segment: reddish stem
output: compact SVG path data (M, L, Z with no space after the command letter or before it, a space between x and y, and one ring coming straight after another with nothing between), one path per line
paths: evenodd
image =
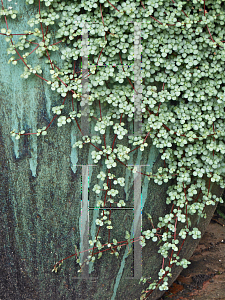
M144 9L146 9L143 3L141 2L143 1L140 2Z
M109 0L106 1L109 3L113 8L114 6L114 10L115 8L119 13L119 11L114 5L109 2Z
M208 27L208 25L206 25L209 33L212 41L215 42L212 37L212 36Z
M104 23L103 14L102 13L101 2L100 5L100 11L102 20L103 26L105 26Z
M50 45L51 46L55 45L62 42L62 40L60 41Z

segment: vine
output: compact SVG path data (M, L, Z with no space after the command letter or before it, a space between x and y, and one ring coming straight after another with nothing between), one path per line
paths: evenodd
M83 137L72 146L82 148L88 143L93 146L92 157L94 164L104 160L108 173L101 171L98 177L103 183L103 189L96 184L93 190L98 195L101 190L105 192L104 200L99 200L97 206L104 209L100 218L96 220L99 230L95 239L89 241L90 246L88 260L81 265L78 251L56 263L52 271L57 272L64 260L74 256L81 269L84 263L94 262L97 254L99 259L105 251L109 251L117 257L122 246L138 242L144 247L150 238L153 242L160 242L159 252L162 256L162 267L159 272L159 278L148 285L143 292L145 299L157 288L164 290L168 290L168 278L172 276L171 269L174 264L186 268L189 263L186 259L180 259L179 255L188 235L197 240L202 236L198 228L192 228L190 216L195 215L205 217L205 207L223 201L209 191L211 182L215 182L224 189L225 165L224 161L225 145L224 140L225 134L224 111L225 103L224 70L225 52L224 48L225 36L224 23L225 7L224 0L161 1L147 0L140 1L96 0L89 1L27 0L26 3L38 9L37 14L27 22L30 30L20 33L13 33L10 29L8 18L16 19L18 12L11 7L7 7L1 0L2 7L0 14L4 19L5 27L1 29L1 34L9 44L7 52L11 56L8 62L13 64L24 63L24 71L21 77L29 80L29 76L37 76L47 84L64 99L60 104L51 108L55 115L49 125L32 132L11 130L11 136L18 140L22 136L34 134L45 136L55 118L59 128L75 121ZM127 231L124 241L110 240L110 233L113 228L111 220L112 207L126 207L126 201L117 199L118 190L115 185L124 187L126 178L117 178L113 171L121 164L135 173L135 167L128 167L129 154L135 150L143 151L151 143L158 148L165 166L160 168L156 174L140 173L160 185L176 177L176 183L168 188L166 204L173 204L170 214L160 217L156 227L149 216L152 228L146 229L138 239L131 239ZM89 108L89 121L95 124L94 130L102 136L90 136L83 134L79 121L83 113L82 107L86 103ZM122 141L128 133L127 122L132 124L134 112L140 117L140 111L142 119L141 133L135 136L129 136L130 147L124 146ZM88 33L88 48L89 62L86 73L80 71L76 73L76 65L81 62L80 58L85 56L82 35ZM49 74L44 79L41 65L34 65L31 58L35 54L40 58L47 58L46 63L49 67ZM132 63L135 59L141 63L141 80L133 72ZM105 227L109 232L108 242L102 244L99 238L99 232ZM112 145L106 145L106 133L113 129L114 137ZM85 102L82 83L88 79L89 95ZM141 101L138 107L134 95L140 94L134 84L140 81ZM62 114L68 102L71 106L71 111L68 115ZM141 38L141 44L134 44L134 35ZM60 53L61 61L56 60L54 53ZM142 283L147 283L148 278L141 278ZM209 178L209 187L205 182L205 177ZM106 116L101 113L107 106Z

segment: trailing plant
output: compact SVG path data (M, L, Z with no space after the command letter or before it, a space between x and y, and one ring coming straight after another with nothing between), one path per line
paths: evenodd
M113 232L110 208L126 206L126 202L118 199L118 186L125 186L125 178L117 178L115 171L121 164L136 173L135 167L128 167L131 152L135 150L144 151L150 143L158 148L165 167L159 168L156 174L143 174L159 185L176 178L176 183L168 187L166 203L172 206L171 213L159 217L158 224L154 226L150 214L151 228L146 228L138 240L132 239L127 231L124 245L138 241L143 247L148 244L148 240L159 243L159 252L162 256L162 268L158 271L159 278L148 285L143 292L146 299L156 287L162 290L168 290L168 278L172 276L171 269L174 264L186 268L190 262L178 256L188 236L198 240L201 236L201 232L191 224L191 215L205 217L205 207L223 201L210 192L210 183L215 182L224 189L225 164L224 160L225 146L224 140L225 134L224 112L225 102L224 70L225 52L224 46L225 38L224 20L225 6L224 0L190 0L186 1L172 0L145 0L141 1L95 0L89 1L29 0L25 2L37 9L37 14L28 21L28 31L19 33L11 32L9 18L15 19L18 12L1 1L2 5L1 14L5 21L5 26L1 28L1 34L9 44L7 52L10 56L8 64L24 63L24 71L21 77L27 80L32 76L39 77L64 99L51 109L55 115L48 126L39 129L35 132L16 131L12 128L11 134L16 140L26 135L46 135L53 121L57 119L57 127L68 126L68 123L75 122L82 134L82 129L79 123L82 117L82 82L88 79L88 93L89 121L95 124L96 135L84 136L72 146L82 148L88 143L93 146L92 158L95 164L103 160L107 168L107 173L101 171L98 177L103 183L103 187L96 184L93 189L97 195L102 189L106 196L96 204L105 209L100 218L96 220L96 225ZM97 233L96 239L88 241L92 247L87 263L95 261L96 254L99 259L107 247L117 257L123 244L113 238L111 242L102 243ZM141 130L134 136L129 136L129 148L122 142L128 134L128 124L133 123L134 112L142 119ZM85 54L82 36L88 33L88 72L76 71L76 63L80 63ZM42 75L42 68L40 64L35 65L32 60L34 54L44 59L49 68L49 74ZM134 60L140 60L141 75L139 79L132 66ZM116 135L112 144L107 146L105 136L111 130ZM53 271L57 272L65 258L54 265ZM66 115L65 108L66 104L71 105L71 112ZM141 39L141 44L134 43L134 36ZM135 95L141 95L140 102L135 102ZM77 250L75 255L82 269ZM103 108L107 108L105 115L101 115ZM148 279L143 277L141 281L146 284ZM205 178L210 179L207 187ZM138 90L134 89L138 81ZM56 54L60 55L60 61Z

